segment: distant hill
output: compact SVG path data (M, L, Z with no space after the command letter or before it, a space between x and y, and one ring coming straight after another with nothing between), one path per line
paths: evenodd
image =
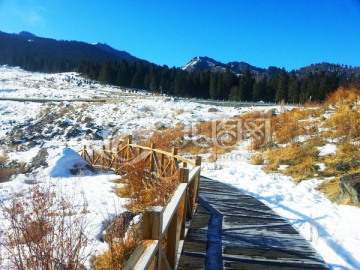
M238 62L236 61L225 64L215 60L209 57L194 57L184 66L180 69L192 72L203 71L220 72L224 72L228 70L235 74L243 74L246 69L250 70L251 74L256 75L265 74L270 76L277 72L281 68L274 67L270 67L267 69L256 67L244 62ZM323 72L328 75L334 73L344 77L351 78L356 77L360 75L360 67L351 67L337 64L323 63L319 63L304 67L294 71L296 75L300 78L305 78L308 74L312 73L314 74Z
M236 74L242 74L246 69L250 70L252 74L258 74L266 72L266 69L264 69L256 67L244 62L232 62L225 64L217 61L209 57L194 57L193 59L189 61L186 65L182 67L182 69L190 72L199 71L209 70L212 72L224 72L227 70L229 70Z
M125 60L130 62L140 61L140 59L126 52L117 50L105 44L98 43L92 44L76 41L65 41L39 37L29 32L21 32L18 34L11 34L0 31L0 64L7 64L15 66L20 66L26 69L33 70L38 69L47 72L63 70L62 65L75 66L81 61L89 61L98 63L102 63L108 61L114 61ZM40 66L37 69L36 65Z
M182 68L159 66L133 56L126 52L115 49L106 44L99 43L91 44L83 42L58 40L40 37L28 32L22 32L18 34L11 34L0 32L0 65L18 66L29 71L56 72L77 71L87 79L99 81L101 83L136 89L142 89L158 93L165 93L169 95L223 100L246 101L285 101L293 103L303 103L309 101L321 101L340 86L360 88L360 69L337 64L323 63L312 65L288 72L282 68L271 66L266 69L253 66L244 62L235 61L225 64L208 57L195 57Z
M345 65L334 64L323 62L324 63L312 64L312 65L301 68L298 70L296 70L297 75L301 78L302 78L306 77L309 73L313 73L314 74L323 72L324 73L328 75L332 73L335 73L339 75L347 78L351 78L360 76L360 67L352 67Z

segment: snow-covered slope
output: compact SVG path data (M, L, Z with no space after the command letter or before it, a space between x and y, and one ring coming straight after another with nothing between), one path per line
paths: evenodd
M111 181L119 177L110 173L91 174L91 170L81 175L73 176L69 170L74 166L84 166L76 151L80 150L82 145L102 145L112 138L121 138L130 134L137 138L149 136L156 130L181 124L189 127L196 122L224 119L255 109L250 107L245 108L225 107L218 106L213 110L214 105L206 105L184 100L179 100L162 96L152 96L145 93L134 93L129 90L91 82L74 73L52 74L30 73L14 67L0 67L0 97L17 98L105 98L109 101L105 103L63 102L40 103L7 101L0 100L0 154L6 152L10 161L29 162L41 151L47 150L46 165L26 174L15 177L12 181L0 184L0 198L6 203L16 192L27 189L36 182L45 183L51 182L61 191L68 190L72 194L82 194L87 198L88 212L84 213L90 221L88 232L93 241L86 249L93 254L106 250L106 245L100 239L102 223L105 219L123 211L126 200L118 197L113 193L113 188L119 185ZM249 165L249 153L246 143L241 143L235 151L219 157L217 163L203 163L203 174L236 187L256 197L270 206L292 224L314 247L323 257L332 269L360 269L360 233L358 229L360 209L355 207L337 205L327 200L324 195L314 190L318 182L311 180L295 185L290 179L279 174L265 174L259 166ZM8 269L4 260L0 269ZM0 228L7 223L0 218ZM266 110L271 108L258 108Z
M266 70L261 68L256 67L244 62L232 62L225 64L208 57L195 57L186 64L182 69L191 72L198 71L202 71L204 70L214 72L224 72L227 70L229 70L235 74L242 74L248 69L253 74L258 74L266 72Z

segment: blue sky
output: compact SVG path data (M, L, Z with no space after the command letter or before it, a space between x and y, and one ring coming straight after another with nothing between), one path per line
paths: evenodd
M314 63L327 62L360 66L360 0L187 0L141 0L107 0L0 0L0 31L15 33L25 30L40 36L66 40L77 40L91 43L98 42L106 43L114 48L127 51L133 55L161 65L182 66L195 56L208 56L222 62L237 61L244 61L256 66L265 68L272 66L284 67L288 70L295 69Z

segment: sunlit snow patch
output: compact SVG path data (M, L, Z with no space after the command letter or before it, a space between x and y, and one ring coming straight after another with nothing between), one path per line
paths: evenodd
M92 166L87 162L76 152L70 148L65 148L62 153L62 154L53 167L50 172L50 177L72 177L77 174L82 174L80 175L87 176L93 174L94 170Z

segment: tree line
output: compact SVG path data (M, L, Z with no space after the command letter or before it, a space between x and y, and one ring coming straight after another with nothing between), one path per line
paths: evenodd
M104 62L86 61L70 61L65 59L43 58L26 55L21 57L13 57L0 62L15 66L19 66L27 70L52 73L57 72L77 71L92 80L97 80L104 84L109 84L123 87L146 90L151 92L183 97L192 97L219 100L248 101L260 101L277 102L284 101L292 103L304 103L308 101L323 101L327 95L335 90L340 86L354 85L360 89L360 77L348 76L337 71L329 72L322 71L316 72L309 72L301 76L294 71L288 72L284 69L271 67L264 73L253 73L248 69L240 75L235 74L228 70L224 72L196 71L190 72L174 67L160 66L143 61L139 61L130 63L125 60Z
M217 100L250 101L271 101L279 102L284 101L292 103L304 103L308 101L321 101L325 99L327 95L335 90L340 86L348 86L351 84L360 87L360 78L348 78L343 74L336 72L327 73L324 71L313 73L309 73L304 77L300 78L295 71L288 72L284 69L274 68L276 67L269 68L267 73L259 74L254 74L248 69L242 75L237 75L228 70L224 72L220 72L200 71L190 72L174 67L170 69L167 65L162 66L141 62L137 62L130 64L124 60L115 62L107 62L102 64L98 64L93 62L82 61L77 67L77 71L93 80L97 80L104 84L108 84L131 88L147 90L151 92L184 97L209 98Z

